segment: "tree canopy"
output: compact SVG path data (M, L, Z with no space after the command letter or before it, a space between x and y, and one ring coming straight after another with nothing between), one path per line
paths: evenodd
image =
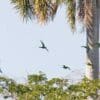
M24 19L28 20L29 19L37 19L39 23L44 24L48 22L49 21L53 20L59 7L59 6L64 5L66 6L66 16L68 19L68 21L72 29L76 29L75 28L76 17L78 17L77 19L81 21L82 23L83 21L84 26L90 29L92 28L92 24L93 14L92 16L93 7L92 2L89 0L11 0L12 5L13 4L15 9L17 9L20 14L23 18Z
M40 74L32 74L27 76L27 81L24 83L18 83L12 79L11 79L7 77L0 77L0 92L5 99L7 98L11 98L19 100L50 100L86 100L88 96L92 96L96 98L99 96L100 96L100 94L97 94L97 90L100 89L100 80L89 80L86 78L85 78L80 82L74 84L70 84L69 81L69 80L61 78L56 78L48 79L44 73L42 72L38 73Z

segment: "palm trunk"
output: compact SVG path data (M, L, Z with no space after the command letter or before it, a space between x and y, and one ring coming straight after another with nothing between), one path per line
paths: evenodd
M87 42L87 46L88 48L86 54L87 52L86 67L86 77L89 79L93 80L94 79L98 79L99 77L99 48L94 45L97 43L99 43L99 21L100 13L99 15L100 9L100 4L99 6L100 1L98 0L91 0L93 7L93 12L92 10L93 16L92 29L90 29L86 28Z

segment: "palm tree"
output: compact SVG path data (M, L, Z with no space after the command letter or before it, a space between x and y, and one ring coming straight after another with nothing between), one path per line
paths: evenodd
M76 21L77 20L81 21L83 25L85 28L86 33L87 37L87 42L86 44L89 49L89 50L86 51L87 56L86 63L86 77L89 79L98 79L99 77L99 48L98 48L94 45L99 42L99 29L100 19L99 21L100 15L100 0L11 0L11 4L12 3L16 6L14 6L20 13L24 20L25 19L37 19L38 22L42 24L45 24L50 21L54 19L54 17L56 14L58 7L63 4L64 5L66 6L66 11L68 19L68 21L73 31L75 31L75 27Z

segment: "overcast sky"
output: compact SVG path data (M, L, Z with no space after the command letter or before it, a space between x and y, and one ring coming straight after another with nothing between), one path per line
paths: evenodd
M36 22L38 21L29 21L28 23L24 22L23 22L21 18L17 12L10 3L9 0L0 0L0 68L2 69L3 73L3 74L16 79L17 80L19 80L23 78L28 74L36 73L40 71L42 71L47 74L48 78L57 77L67 77L72 76L79 77L83 72L84 74L85 62L85 49L80 47L85 44L85 34L80 31L74 34L71 32L69 26L68 26L64 7L59 8L59 9L55 18L54 21L49 23L45 26L41 26ZM44 41L49 50L49 53L46 51L39 48L40 44L40 40ZM61 64L62 66L64 64L70 66L71 70L72 71L65 70L61 68Z

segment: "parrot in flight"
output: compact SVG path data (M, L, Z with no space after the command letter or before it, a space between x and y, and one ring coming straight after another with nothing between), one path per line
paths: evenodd
M69 69L70 71L70 67L66 66L67 65L62 65L62 68L65 69Z
M41 44L42 45L38 48L46 49L44 50L49 51L43 42L43 41L40 40Z
M83 48L87 49L87 52L89 52L90 48L87 46L80 46Z

